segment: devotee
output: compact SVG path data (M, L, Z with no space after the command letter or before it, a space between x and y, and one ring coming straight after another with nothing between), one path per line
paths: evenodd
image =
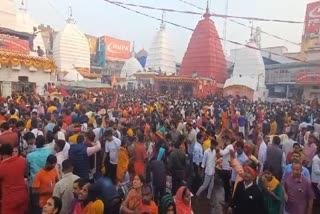
M191 193L189 190L186 186L181 186L178 190L176 195L175 198L176 208L177 214L191 214L193 213L191 205Z
M112 130L106 130L105 134L106 138L105 147L105 152L103 158L102 165L105 166L107 172L107 176L116 184L117 169L118 158L119 150L121 145L121 141L117 138L113 136Z
M2 144L10 144L12 147L13 148L17 146L18 146L18 137L17 133L16 133L11 130L10 131L9 123L7 122L5 122L1 124L0 129L1 129L0 142Z
M1 213L5 214L8 213L26 213L28 206L28 198L27 185L24 178L25 173L26 169L26 161L23 157L13 154L13 149L11 144L5 144L0 147L1 162L0 165L0 180L2 189L1 208Z
M174 200L174 199L170 194L166 194L161 200L160 207L159 206L160 214L176 214L176 206Z
M27 162L27 173L29 177L30 186L32 186L33 183L34 177L36 174L38 172L45 166L47 158L50 154L52 154L50 150L44 147L45 143L45 139L44 136L40 135L36 138L35 146L36 144L36 149L32 152L28 154L26 158ZM30 134L33 138L34 136L34 135L31 131Z
M143 185L141 190L142 196L142 200L138 209L140 213L157 214L158 214L158 208L156 204L152 199L152 190L150 186L148 185Z
M61 210L61 214L66 214L70 213L72 206L72 201L74 197L73 192L73 185L75 181L79 178L78 176L73 174L73 167L70 160L64 160L62 163L62 170L63 174L61 180L57 182L54 188L53 192L53 196L60 198L63 201Z
M224 145L224 149L220 150L217 150L222 157L222 168L219 173L223 183L224 193L224 199L227 204L229 202L231 198L231 194L230 181L231 177L232 169L230 165L230 151L233 151L234 149L231 143L231 141L229 135L226 135L222 137L222 138Z
M195 192L196 192L201 185L201 173L200 175L201 169L201 165L203 158L203 151L202 146L203 140L203 136L201 133L197 133L197 140L194 146L193 155L193 163L194 171L195 175L193 181L193 186L192 191Z
M257 138L257 141L258 145L256 147L256 151L258 159L258 160L261 164L260 172L262 172L263 168L263 164L264 164L266 160L267 150L267 145L263 139L263 137L259 135Z
M81 135L78 136L77 140L77 144L74 144L70 145L69 154L69 158L74 168L73 173L78 176L82 178L89 178L89 157L101 150L101 145L99 141L95 143L93 143L95 138L95 136L93 132L92 131L90 132L85 133L85 136Z
M185 153L180 150L180 147L183 142L183 139L180 138L174 145L174 149L170 154L168 158L168 169L170 170L172 177L172 194L174 195L178 189L182 184L185 177L185 171L187 162Z
M118 191L118 186L114 185L110 178L104 176L100 173L95 173L93 183L91 184L90 189L95 193L94 196L102 201L104 205L104 214L109 214L120 213L121 200L120 195Z
M55 168L57 161L56 157L54 155L50 154L47 158L46 162L44 167L37 172L34 178L32 189L33 194L37 194L39 197L39 205L40 209L42 209L52 194L56 183L58 180L58 176L57 172Z
M133 189L130 190L127 197L126 198L123 202L121 207L121 211L125 214L134 214L138 209L140 205L142 198L142 188L144 181L144 177L141 175L137 175L134 177L133 184Z
M244 143L241 141L237 141L235 145L235 152L236 150L235 157L236 159L239 164L242 165L248 160L248 158L245 153L244 150ZM232 184L234 187L235 180L236 182L237 173L235 169L236 168L232 168L232 172L231 177Z
M134 144L133 155L133 160L135 172L137 174L145 175L145 162L147 158L147 155L145 145L144 134L139 132L137 138L138 136L138 141Z
M156 204L159 204L160 199L165 195L166 189L166 177L167 175L166 170L166 166L163 160L165 159L164 157L160 157L158 158L152 158L149 162L152 182L153 188L154 202L155 200Z
M301 153L297 152L293 152L292 154L290 163L286 165L282 178L283 179L284 179L286 175L291 173L292 171L292 164L294 161L298 161L298 162L302 163L302 160ZM309 170L305 167L303 165L302 170L302 174L306 179L310 181L310 174Z
M286 159L286 163L289 164L291 162L292 158L292 154L296 152L300 153L301 158L303 155L303 151L300 144L298 143L294 143L293 146L292 150L287 154Z
M286 175L283 181L283 189L285 204L285 213L288 214L292 213L299 214L312 214L312 211L314 195L311 184L302 174L302 163L296 160L292 163L292 173Z
M53 196L54 197L49 198L43 208L42 213L43 214L60 214L60 213L62 214L62 212L60 212L62 209L62 204L63 206L61 199L57 197Z
M317 147L316 155L313 157L312 162L311 179L313 189L316 201L320 199L320 188L319 190L318 186L320 183L320 147Z
M284 167L285 167L285 161L286 159L282 150L279 146L281 141L279 137L278 136L274 136L272 140L272 145L267 148L266 157L266 162L268 162L270 164L274 171L274 176L280 181L281 181Z
M303 166L307 167L309 170L310 172L311 170L312 158L313 158L317 150L316 139L314 135L313 134L309 134L307 143L304 145L303 152L304 156L303 157Z
M214 185L214 178L216 162L217 157L215 147L216 149L217 143L215 140L211 140L211 144L210 148L205 151L203 156L202 165L201 163L202 171L204 171L204 181L202 185L198 190L196 194L197 197L199 197L203 191L207 189L208 187L207 199L211 199L213 187Z
M263 198L265 206L267 209L267 214L277 214L281 213L281 208L283 197L282 188L281 184L273 175L273 170L271 166L267 163L265 163L263 167L263 172L261 176L259 176L258 180L258 184L261 189L263 194Z
M260 189L257 185L255 181L257 175L257 171L256 167L253 163L252 165L248 165L244 167L244 171L243 180L236 187L236 188L232 201L233 213L236 214L258 214L256 213L266 214L267 212L266 208L265 207L263 199L263 195Z
M294 133L290 132L286 134L288 135L288 139L285 140L282 144L282 150L284 153L286 158L289 152L291 152L292 149L295 142L293 139L293 134Z

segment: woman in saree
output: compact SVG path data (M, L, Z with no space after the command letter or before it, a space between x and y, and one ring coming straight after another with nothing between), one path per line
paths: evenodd
M176 207L177 214L193 214L193 213L191 205L191 193L187 187L185 186L181 186L178 190L175 197Z
M282 187L280 182L273 176L273 170L271 166L267 163L265 163L263 168L263 172L261 176L258 179L258 184L262 191L265 205L268 214L278 214L281 212L281 208L283 197Z
M121 212L125 214L132 214L136 213L139 207L142 200L142 188L144 181L144 177L141 175L136 175L134 178L133 183L133 187L129 192L126 198L123 202L121 206Z

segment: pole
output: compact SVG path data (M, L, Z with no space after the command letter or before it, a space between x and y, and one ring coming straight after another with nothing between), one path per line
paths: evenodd
M227 18L225 18L224 25L223 33L224 45L224 51L226 56L227 50L227 46L226 48L227 44L227 40L226 42L227 34ZM226 0L225 10L225 14L226 16L228 15L229 1L230 0Z

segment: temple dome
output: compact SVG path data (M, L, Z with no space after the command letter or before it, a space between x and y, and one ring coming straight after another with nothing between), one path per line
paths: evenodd
M147 57L148 56L148 52L144 49L142 49L136 53L136 58L143 57Z
M260 51L256 49L257 47L255 43L256 42L251 41L246 44L248 45L246 46L253 47L253 48L244 47L239 49L232 50L230 58L234 63L233 76L244 76L251 77L255 79L259 79L259 83L260 87L264 85L265 85L265 67L262 56Z
M251 78L253 77L243 76L234 76L228 79L227 79L224 85L224 89L229 87L232 86L242 86L247 87L253 90L254 91L256 91L257 87L257 79Z
M168 75L175 74L176 72L176 64L174 55L173 51L170 46L169 43L164 24L161 24L160 30L157 33L149 49L148 56L146 62L145 68L149 69L150 68L154 71L158 72L160 70Z
M143 71L143 68L137 59L133 56L131 58L126 61L121 71L120 76L120 77L129 78L133 78L133 74L137 73L139 71Z
M70 72L76 67L86 68L90 68L90 49L88 40L85 35L76 27L75 22L71 16L68 20L66 25L64 29L58 33L54 41L53 46L53 57L57 65L58 71L65 71ZM73 75L74 78L77 75ZM73 80L76 81L77 79Z
M22 32L33 34L33 28L36 27L36 29L39 25L33 20L29 14L28 14L26 9L19 9L16 15L15 31ZM45 47L43 39L41 35L41 33L38 33L36 37L34 38L33 45L35 51L39 45L41 49L45 51Z
M200 77L213 78L219 83L224 83L228 76L227 69L226 59L224 54L219 36L213 21L210 18L208 10L203 19L199 21L193 33L182 61L180 71L180 75L192 76L195 72Z
M66 72L68 73L61 79L64 81L74 82L75 81L80 81L84 80L84 78L78 71L73 68L74 69L70 69Z
M17 11L16 8L16 4L14 0L0 0L0 27L12 29L15 25L16 21L16 15Z

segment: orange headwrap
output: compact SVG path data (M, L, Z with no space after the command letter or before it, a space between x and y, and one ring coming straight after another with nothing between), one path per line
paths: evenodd
M244 170L248 172L252 175L255 180L257 176L257 174L256 170L249 166L244 166Z

